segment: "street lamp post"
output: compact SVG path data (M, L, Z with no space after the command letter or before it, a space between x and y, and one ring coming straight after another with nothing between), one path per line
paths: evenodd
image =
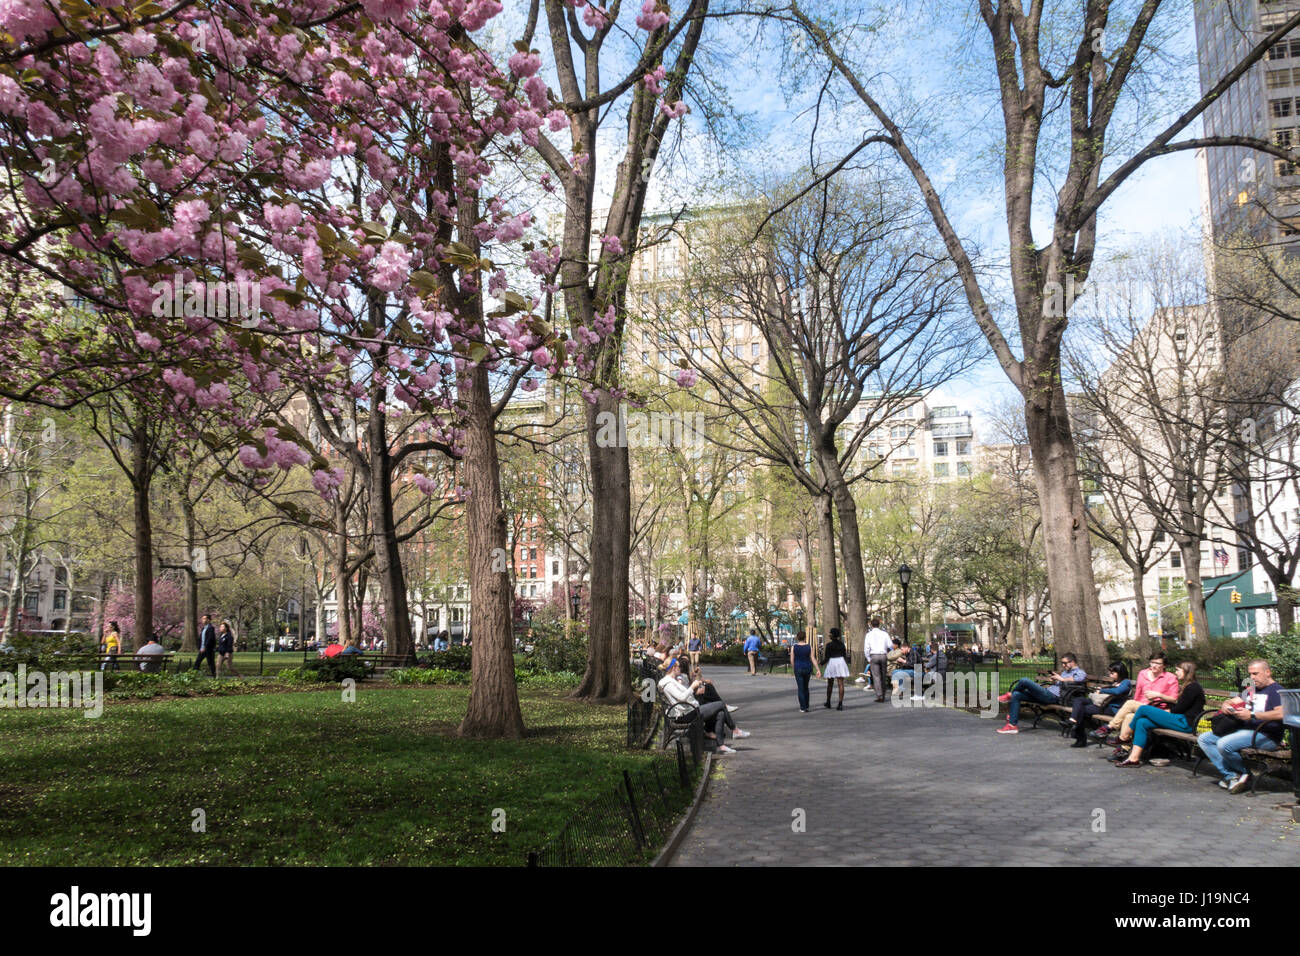
M904 562L899 568L897 573L903 590L903 639L904 643L908 643L908 589L913 570Z

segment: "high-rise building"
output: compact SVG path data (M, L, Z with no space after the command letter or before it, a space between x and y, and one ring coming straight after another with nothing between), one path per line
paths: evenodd
M1273 242L1300 234L1300 164L1261 153L1248 147L1232 146L1201 151L1210 218L1207 230L1219 239L1242 231ZM1277 43L1221 96L1212 102L1202 115L1205 136L1239 135L1264 139L1285 147L1300 146L1300 31ZM1250 49L1300 9L1300 0L1195 0L1195 20L1201 91L1205 94L1244 58Z

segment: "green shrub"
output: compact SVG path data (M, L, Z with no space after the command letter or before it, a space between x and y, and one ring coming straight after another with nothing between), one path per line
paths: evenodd
M450 671L470 671L472 663L472 647L458 646L453 646L444 651L432 652L422 655L418 660L419 666L424 667Z
M464 685L470 683L471 677L470 672L457 669L432 668L428 667L414 667L410 668L395 669L387 674L388 679L397 684L446 685Z
M726 648L702 651L700 657L700 665L720 665L747 664L747 658L743 651L742 645L733 645ZM764 649L763 653L767 656L771 656L771 649ZM779 653L785 650L780 648Z
M588 653L588 637L585 625L579 621L573 621L569 635L565 634L563 622L548 623L534 626L531 639L533 649L524 662L521 668L528 673L583 673L586 668Z
M309 658L298 670L301 674L297 679L309 682L313 681L323 683L338 683L345 679L364 680L370 675L370 670L366 663L355 655L340 655L332 657Z
M1287 688L1300 688L1300 636L1294 628L1291 635L1272 634L1259 637L1245 653L1223 660L1215 670L1216 677L1230 686L1235 680L1235 672L1239 667L1243 680L1247 673L1249 662L1256 658L1263 658L1269 662L1274 679Z
M106 696L113 699L149 699L162 696L186 697L241 694L263 685L263 682L251 679L214 679L193 671L179 674L165 674L109 671L105 673L105 688Z
M516 678L518 685L522 687L541 688L558 688L562 689L576 686L582 679L582 673L567 671L554 671L550 672L536 671L517 671Z

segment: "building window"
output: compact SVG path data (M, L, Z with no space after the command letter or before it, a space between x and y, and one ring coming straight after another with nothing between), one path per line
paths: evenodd
M1291 85L1291 70L1287 69L1273 70L1266 71L1266 86L1271 89L1286 87Z
M1283 147L1288 147L1292 146L1293 132L1292 128L1273 129L1273 136L1274 144Z
M957 463L956 470L956 474L959 476L969 476L971 473L971 467L969 462L962 461Z
M1292 116L1292 98L1283 98L1270 100L1270 105L1272 116L1276 118L1284 118Z
M54 581L57 586L66 586L68 583L68 568L60 567L55 569Z
M1182 568L1182 561L1180 552L1175 549L1170 552L1170 568Z
M934 463L934 477L948 477L949 473L949 467L948 463Z
M969 455L971 454L971 442L968 440L962 441L960 440L955 443L956 448L955 453L960 456Z
M1269 48L1267 56L1268 60L1277 60L1289 58L1289 46L1288 41L1284 40L1275 44Z
M948 443L937 441L933 443L934 457L946 457L948 454Z
M910 436L910 429L908 426L900 425L890 427L890 439L904 439Z
M559 567L559 561L553 561L552 566L552 576L558 576L560 572Z
M33 593L29 593L24 596L24 611L26 614L33 615L37 614L39 605L39 594Z
M67 596L67 591L55 591L53 599L53 610L63 610L66 608Z

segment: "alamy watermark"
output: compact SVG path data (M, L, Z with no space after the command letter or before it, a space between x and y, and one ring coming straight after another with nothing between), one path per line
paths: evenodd
M706 447L705 417L702 412L655 412L635 411L629 413L626 405L620 405L618 415L610 411L600 412L596 417L597 428L596 443L598 447L655 448L678 448L692 458L701 455Z
M25 664L19 664L14 672L0 672L0 708L42 708L81 709L87 718L99 718L103 712L103 673L96 671L61 671L47 672L34 670L29 672Z
M237 281L229 282L223 281L203 283L192 281L184 282L180 273L175 273L171 282L159 281L150 286L154 296L152 311L153 317L168 317L240 318L242 326L251 328L258 324L261 312L261 288L258 282Z
M933 671L923 674L919 693L914 693L911 680L905 676L894 682L890 702L893 707L931 707L974 708L979 710L982 717L995 717L999 709L999 676L997 672L948 672L941 676Z

